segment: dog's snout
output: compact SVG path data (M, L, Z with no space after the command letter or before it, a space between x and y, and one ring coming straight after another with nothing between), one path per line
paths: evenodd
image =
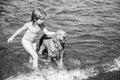
M63 40L66 41L66 37L64 35Z
M64 40L59 39L60 43L64 42Z
M63 40L67 39L65 38L67 37L63 37Z

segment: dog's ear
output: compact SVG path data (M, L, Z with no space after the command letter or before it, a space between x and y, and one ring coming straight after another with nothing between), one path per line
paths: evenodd
M53 36L53 40L56 41L57 39L57 32L55 32L55 34Z
M64 37L65 42L67 39L67 35L69 35L65 32L63 37Z
M53 38L57 37L57 32L55 32L55 35L54 33Z
M68 33L67 35L66 31L64 36L67 37Z

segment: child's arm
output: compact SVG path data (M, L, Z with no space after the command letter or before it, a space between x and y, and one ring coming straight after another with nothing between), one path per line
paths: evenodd
M44 28L43 31L46 35L51 36L53 36L55 33L56 32L48 31L47 28Z
M52 31L47 31L49 30L45 27L44 23L41 27L40 25L40 27L47 36L52 36L56 33Z
M8 43L12 42L14 38L24 30L26 30L28 26L27 27L27 22L24 26L19 29L8 39Z

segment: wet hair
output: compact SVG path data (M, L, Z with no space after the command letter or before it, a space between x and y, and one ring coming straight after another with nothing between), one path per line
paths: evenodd
M37 21L35 20L41 19L45 19L46 13L45 11L39 8L36 9L32 11L31 20L33 23L33 24Z

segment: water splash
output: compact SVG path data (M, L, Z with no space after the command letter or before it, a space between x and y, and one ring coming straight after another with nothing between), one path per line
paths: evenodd
M82 80L89 79L89 77L94 77L98 74L102 72L101 71L105 73L105 72L109 72L116 71L120 70L120 58L116 58L115 60L114 58L114 61L99 65L96 65L85 69L79 70L81 69L76 69L68 71L66 70L61 70L55 69L51 67L41 69L41 70L36 72L34 71L30 73L26 74L19 74L19 75L15 77L11 76L12 77L5 79L8 80Z

